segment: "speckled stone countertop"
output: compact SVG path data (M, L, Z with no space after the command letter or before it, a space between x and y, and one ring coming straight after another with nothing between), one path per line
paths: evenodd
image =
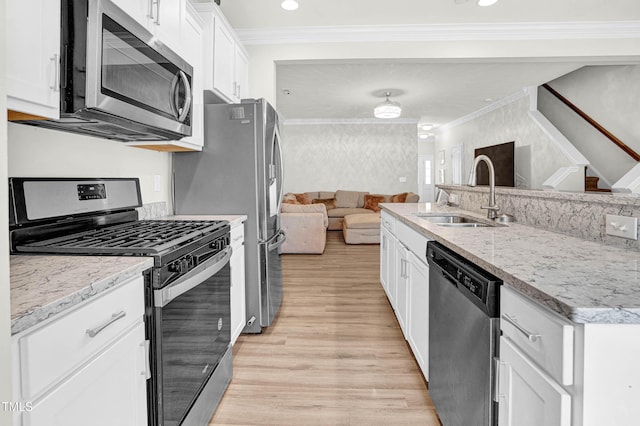
M83 301L104 291L139 275L145 270L153 266L153 260L149 257L101 256L13 255L10 258L10 277L12 334L16 334L70 308ZM233 225L241 223L248 218L244 215L194 215L192 216L168 216L159 219L172 220L227 220Z
M487 222L485 217L466 211L424 203L381 204L383 209L422 234L443 244L503 280L508 285L515 288L541 304L577 323L617 323L640 324L640 257L637 252L586 241L577 238L514 223L498 227L463 228L443 227L419 217L416 213L457 213Z
M153 265L153 259L145 257L68 256L28 255L11 255L10 260L11 332L16 334L73 306L106 290L137 276Z

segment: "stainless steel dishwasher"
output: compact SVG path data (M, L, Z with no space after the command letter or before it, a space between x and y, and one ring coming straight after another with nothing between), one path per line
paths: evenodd
M498 356L499 328L499 287L502 283L499 279L438 243L432 241L427 244L427 256L430 267L429 281L429 391L443 426L497 426L497 404L494 400L495 384L495 362Z

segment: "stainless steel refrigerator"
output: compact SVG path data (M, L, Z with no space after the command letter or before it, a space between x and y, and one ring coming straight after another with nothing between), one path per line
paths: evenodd
M258 333L272 322L280 306L282 298L282 276L281 259L278 248L286 239L280 228L280 205L282 200L283 170L282 155L279 138L277 112L265 99L246 100L239 104L221 104L205 105L205 144L202 152L180 153L173 154L174 174L174 205L176 214L247 214L248 218L245 228L246 302L246 320L245 333Z

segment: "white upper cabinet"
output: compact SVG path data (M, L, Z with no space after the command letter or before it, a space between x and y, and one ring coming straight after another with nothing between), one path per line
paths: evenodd
M182 55L182 47L180 42L181 36L181 28L184 18L186 0L111 0L111 1L144 27L166 45L180 55Z
M248 57L242 45L237 38L233 30L218 7L212 4L197 4L193 6L202 14L207 26L205 45L205 63L206 75L204 88L213 92L222 99L230 103L236 103L248 95Z
M52 0L9 0L7 4L6 27L7 40L6 49L7 91L7 109L22 113L55 119L59 118L60 44L60 2Z

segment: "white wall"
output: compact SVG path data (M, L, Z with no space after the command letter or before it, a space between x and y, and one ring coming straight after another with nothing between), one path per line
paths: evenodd
M12 400L11 393L11 369L12 365L10 347L10 303L8 229L8 215L7 168L7 138L6 119L1 119L0 125L0 223L6 224L0 228L0 402ZM6 109L5 50L0 48L0 110L4 114ZM0 424L7 425L11 423L11 414L0 407ZM6 14L6 0L0 0L0 22L5 22ZM4 46L6 36L4 31L0 31L0 46Z
M640 152L640 76L640 65L626 65L622 66L594 66L584 67L550 82L549 85L570 101L636 152ZM616 182L630 170L637 165L637 161L615 146L612 142L551 94L545 88L539 88L538 108L574 145L589 161L592 167L596 169L604 180L604 184L600 181L599 187L605 187Z
M338 189L367 191L373 193L393 194L404 192L417 192L417 164L418 146L415 124L316 124L312 125L282 125L282 145L285 168L285 192L334 191ZM406 178L406 182L398 182L401 176Z
M475 148L515 141L515 170L517 175L521 175L526 183L523 187L535 189L541 189L543 182L560 167L573 165L566 157L528 115L529 107L529 96L518 96L515 100L495 110L486 113L457 125L446 128L440 133L436 135L436 152L445 151L445 184L451 184L451 147L458 145L464 145L464 176L468 176L473 160ZM436 162L436 176L439 176L441 166Z
M8 140L9 176L16 177L140 177L143 204L170 201L171 154L127 146L119 142L45 129L20 124L8 123ZM161 191L153 192L153 175L159 175L161 180Z

